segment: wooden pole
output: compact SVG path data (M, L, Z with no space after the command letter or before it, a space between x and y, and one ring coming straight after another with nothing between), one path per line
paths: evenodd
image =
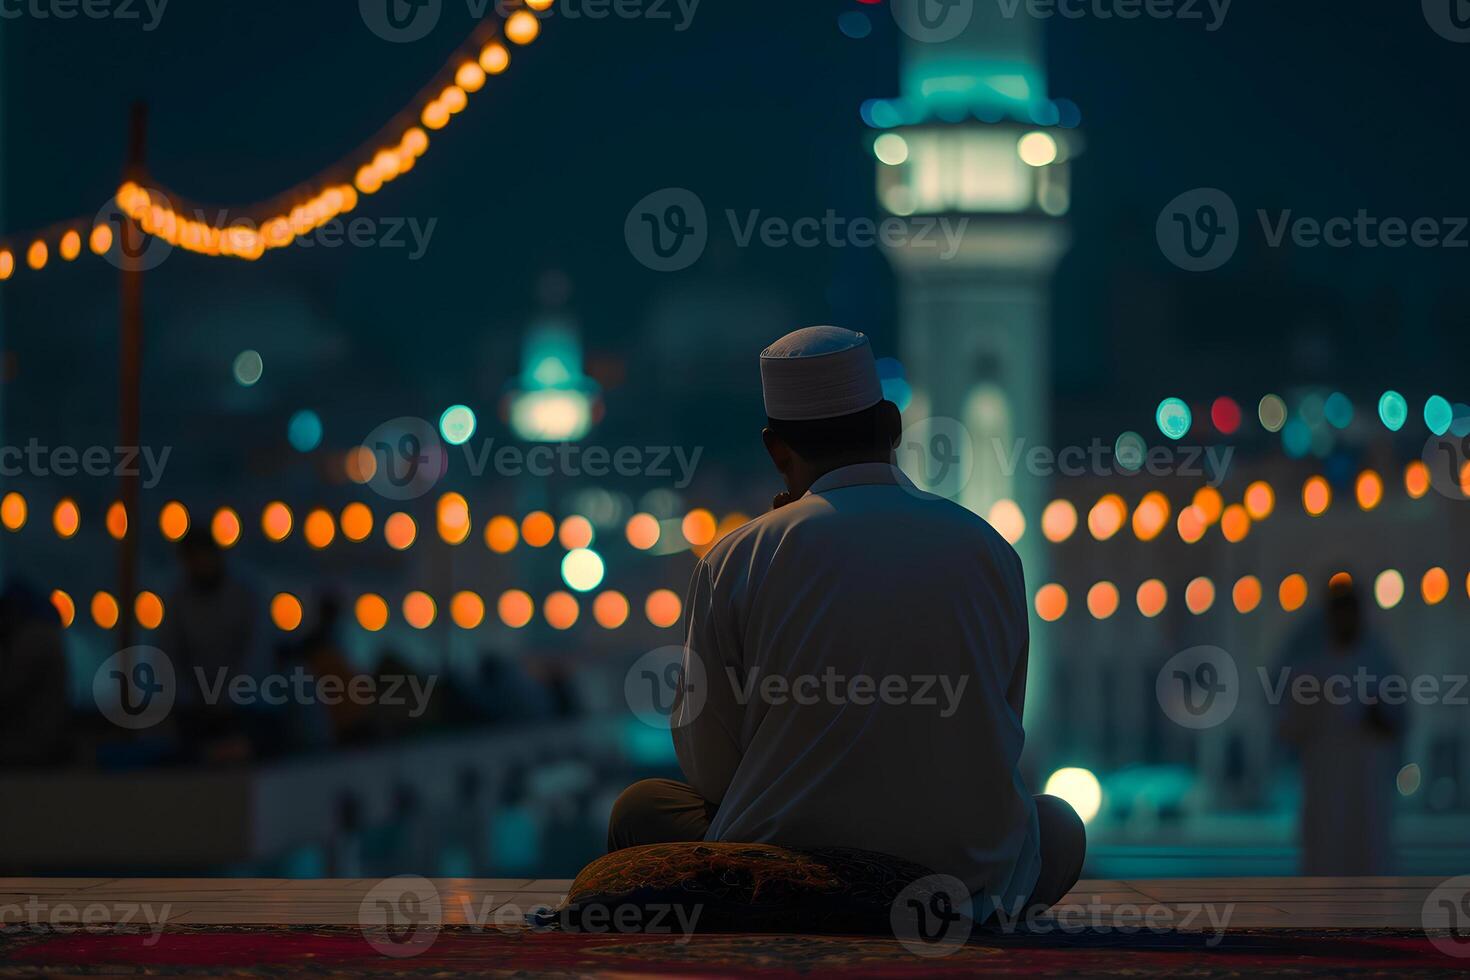
M118 228L121 271L120 291L119 382L119 445L134 448L141 447L141 383L143 328L143 272L140 258L146 245L144 233L133 220L123 217ZM139 482L138 467L120 477L120 498L128 521L127 533L122 536L118 556L119 650L132 647L135 635L134 606L138 576L139 504ZM145 183L146 105L140 101L132 105L129 132L129 147L124 178L140 184Z

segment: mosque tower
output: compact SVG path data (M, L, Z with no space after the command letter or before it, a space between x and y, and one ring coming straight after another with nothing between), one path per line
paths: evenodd
M894 235L884 239L899 287L899 352L912 393L900 463L917 481L983 515L1014 537L1015 509L997 501L1017 503L1028 524L1018 543L1032 593L1047 577L1040 523L1050 480L1026 473L1025 449L1050 445L1050 279L1068 244L1069 162L1081 150L1078 110L1070 102L1048 98L1040 22L1019 7L968 0L892 0L904 43L900 97L867 101L863 108L878 162L878 200L886 216L904 220L911 234L898 244ZM1043 682L1033 637L1032 694Z

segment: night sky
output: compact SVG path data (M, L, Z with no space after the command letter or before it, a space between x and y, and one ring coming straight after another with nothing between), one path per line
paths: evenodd
M608 406L653 431L710 441L760 425L755 356L760 344L800 324L831 321L873 333L881 354L895 350L894 281L878 250L729 249L715 246L688 272L660 276L635 263L623 243L624 216L645 193L675 185L698 192L714 217L729 208L786 217L877 214L860 102L897 93L898 31L883 9L842 0L773 4L704 0L687 32L668 22L558 19L440 135L416 170L367 201L359 214L438 220L421 262L397 248L273 252L256 264L178 254L148 278L148 426L183 444L197 444L231 418L283 439L285 416L304 403L322 410L329 445L349 445L373 417L437 413L454 400L492 406L517 366L518 335L538 306L538 280L552 267L566 272L593 362L617 365ZM1393 385L1411 395L1455 387L1470 347L1463 271L1470 249L1265 249L1254 215L1257 207L1316 216L1445 217L1470 214L1462 106L1470 49L1435 35L1416 3L1236 0L1218 32L1198 21L1054 19L1046 25L1052 92L1080 105L1088 149L1074 170L1074 247L1057 274L1055 358L1059 437L1080 438L1146 426L1158 397L1233 394L1250 405L1266 390L1304 383L1336 384L1362 398ZM437 30L418 43L390 45L368 32L354 4L267 0L241 5L172 0L153 33L132 22L2 20L4 229L11 234L97 211L118 182L129 102L145 98L150 108L149 168L160 182L193 200L223 206L268 198L337 161L413 100L473 27L462 0L448 0ZM14 353L7 426L105 442L114 428L116 273L96 259L6 284L5 347ZM1227 190L1249 225L1239 254L1218 273L1184 274L1161 257L1152 231L1161 206L1180 192L1204 185ZM655 358L649 323L675 310L689 338L748 355L749 375L731 374L726 357ZM268 381L244 394L229 379L229 361L246 346L265 354ZM709 415L677 411L651 393L668 390L673 367L683 396L702 393ZM874 34L856 41L838 31L838 14L859 8L873 15Z

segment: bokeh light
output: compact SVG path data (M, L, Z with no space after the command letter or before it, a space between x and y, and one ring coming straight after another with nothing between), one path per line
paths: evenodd
M1215 428L1223 435L1233 435L1240 427L1242 420L1242 411L1238 403L1233 399L1227 396L1220 396L1211 405L1211 421Z
M1365 511L1370 511L1376 508L1382 501L1384 490L1382 479L1374 470L1364 470L1357 478L1355 485L1355 494L1359 507Z
M569 630L577 621L580 615L580 607L576 597L564 591L555 591L548 595L543 605L543 614L547 622L554 630Z
M1255 481L1248 486L1244 495L1244 504L1247 514L1255 521L1259 522L1270 516L1274 509L1275 503L1275 494L1270 484L1264 481Z
M497 602L497 614L504 624L516 630L528 625L534 614L534 603L529 594L521 590L509 590L501 594Z
M115 598L109 593L105 591L98 591L93 595L90 605L90 610L93 621L100 629L111 629L115 627L119 618L119 607Z
M211 519L211 535L218 546L223 549L232 548L239 540L243 529L241 520L237 512L229 507L219 507Z
M712 513L704 508L691 510L683 519L681 525L681 532L690 545L698 547L710 544L714 540L717 529L717 523Z
M356 501L345 506L340 516L340 525L343 536L353 542L360 542L366 540L371 534L374 523L372 511L364 504Z
M76 610L74 601L70 595L64 591L57 589L51 593L50 600L58 615L62 628L68 628L74 623Z
M1287 417L1287 407L1283 398L1275 394L1267 394L1260 401L1258 405L1258 418L1263 428L1272 433L1280 431L1286 423Z
M1007 498L1002 498L993 504L987 514L987 521L1013 546L1022 539L1026 528L1025 517L1016 502Z
M521 524L521 536L527 545L534 548L544 547L550 543L555 535L556 525L550 514L543 511L536 511L526 515Z
M519 542L519 528L514 519L504 515L496 515L485 525L484 538L487 548L498 554L503 554L511 552Z
M1329 509L1331 502L1331 489L1326 479L1320 476L1313 476L1304 483L1302 494L1303 506L1308 515L1315 517L1320 516Z
M595 534L592 523L585 517L580 515L571 515L563 520L558 531L558 540L562 547L569 550L585 548L592 544Z
M567 586L578 592L586 592L594 590L602 583L605 572L604 562L595 551L585 548L580 548L567 552L561 563L561 575Z
M1415 460L1408 464L1405 469L1404 478L1405 490L1412 499L1421 499L1427 494L1431 484L1431 476L1428 467L1423 461Z
M1279 602L1283 610L1287 612L1293 612L1301 608L1306 602L1308 595L1308 586L1305 578L1300 574L1291 574L1282 581L1278 591Z
M308 513L303 523L303 535L310 547L318 551L329 547L336 535L336 524L330 512L321 508L317 508Z
M1240 504L1231 504L1223 511L1220 522L1222 534L1229 543L1237 543L1244 540L1249 534L1251 527L1251 520L1244 506Z
M233 377L238 384L245 387L250 387L258 383L263 375L263 359L257 351L248 349L239 353L233 361L232 370Z
M471 630L480 626L485 616L485 605L483 600L477 593L470 591L461 591L454 594L450 603L450 613L452 621L461 629Z
M388 517L384 523L384 537L389 546L395 550L402 551L411 547L416 539L417 533L417 525L411 516L403 512L395 512Z
M1405 592L1405 583L1401 573L1395 569L1388 569L1379 573L1374 582L1374 597L1380 608L1387 610L1396 607L1403 599Z
M670 628L678 623L682 614L682 603L678 595L669 589L659 589L650 593L645 603L645 616L651 624L660 628Z
M1246 575L1237 580L1232 590L1232 601L1238 613L1244 614L1252 612L1259 606L1263 596L1263 590L1260 580L1252 575Z
M1168 525L1171 514L1168 500L1161 492L1153 491L1146 494L1135 510L1132 517L1132 526L1135 536L1141 541L1153 541Z
M302 622L303 614L301 603L295 596L289 593L282 592L275 595L270 604L270 613L272 621L277 628L287 633L296 630Z
M625 535L630 545L639 550L647 550L653 548L659 540L661 529L658 519L650 514L644 513L638 513L629 518L625 528Z
M415 590L408 593L405 597L402 604L402 611L404 619L412 628L421 630L426 629L433 624L437 614L437 607L431 596L424 592Z
M468 504L464 496L456 492L451 492L442 495L436 503L436 528L441 539L451 545L458 545L467 540L471 532L471 518Z
M314 411L308 409L299 411L293 414L288 422L287 437L292 447L298 451L305 453L316 449L321 443L323 436L323 426L319 415Z
M1218 490L1212 487L1206 486L1197 490L1192 500L1192 504L1198 509L1207 527L1212 526L1221 519L1224 508L1224 499Z
M1141 583L1136 592L1136 602L1139 612L1147 618L1153 618L1160 614L1167 605L1168 595L1166 586L1160 579L1152 578Z
M1421 594L1426 605L1437 605L1447 597L1449 592L1449 579L1445 569L1437 566L1426 571L1421 582Z
M356 601L354 610L357 621L364 630L371 632L377 632L383 629L387 624L389 615L389 608L386 601L379 595L368 593L360 596Z
M107 509L104 521L109 536L116 540L122 540L127 534L129 523L126 507L119 501L114 501Z
M70 498L64 498L54 507L52 518L54 531L61 539L69 539L77 535L80 525L80 512L77 504Z
M1043 791L1046 795L1054 796L1067 802L1084 824L1091 822L1102 808L1102 792L1100 783L1094 774L1085 768L1067 767L1053 772L1046 780Z
M1196 543L1202 539L1208 527L1204 512L1197 506L1192 504L1181 510L1176 523L1178 533L1182 541L1189 544Z
M1044 510L1042 517L1042 532L1048 541L1059 543L1068 540L1076 529L1078 522L1078 515L1075 507L1069 500L1057 499L1050 502Z
M601 627L611 630L619 628L626 622L630 614L630 605L626 597L620 592L609 590L599 594L594 601L593 606L594 619Z
M1167 437L1173 440L1182 439L1189 431L1192 424L1192 414L1188 406L1183 400L1176 397L1169 397L1161 401L1156 411L1156 421L1159 429Z
M1379 400L1378 409L1380 420L1391 431L1397 432L1406 424L1409 409L1407 401L1403 395L1394 390L1384 391Z
M163 602L158 595L150 591L144 591L139 593L135 600L134 609L135 621L145 630L155 630L162 624L165 612Z
M1086 600L1089 613L1096 619L1101 620L1109 618L1117 611L1120 601L1118 589L1113 583L1106 581L1100 581L1092 586L1089 590Z
M1453 422L1453 409L1451 405L1443 396L1433 395L1426 402L1424 409L1424 419L1427 426L1434 435L1443 435L1450 427Z
M282 502L276 501L268 504L262 512L262 531L268 539L274 542L280 542L290 535L293 524L293 517L290 508Z
M167 540L176 542L183 538L190 526L190 519L188 511L183 504L177 501L172 501L164 505L160 513L159 523L160 531Z
M1201 615L1213 607L1216 596L1216 590L1213 583L1209 578L1201 576L1193 579L1188 583L1185 592L1185 605L1193 615Z
M446 443L457 446L465 444L473 435L477 426L476 414L466 405L453 405L442 413L439 423L440 434Z
M28 506L25 499L19 492L8 492L0 500L0 522L7 530L17 531L24 527L28 513Z
M1037 591L1034 601L1035 610L1039 618L1047 622L1053 622L1061 618L1066 612L1068 605L1068 596L1064 587L1055 583L1050 583L1043 586Z
M1122 497L1116 494L1107 494L1098 501L1090 511L1088 517L1088 530L1097 541L1104 541L1110 539L1123 527L1127 519L1127 509Z

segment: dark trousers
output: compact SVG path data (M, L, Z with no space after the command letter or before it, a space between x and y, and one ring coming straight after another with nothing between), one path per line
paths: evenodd
M622 793L612 809L608 834L608 851L650 844L704 840L717 809L686 784L668 779L651 779L637 782ZM1041 870L1027 908L1046 908L1058 903L1077 882L1081 873L1087 846L1084 824L1070 805L1057 797L1043 795L1034 798L1039 819Z

